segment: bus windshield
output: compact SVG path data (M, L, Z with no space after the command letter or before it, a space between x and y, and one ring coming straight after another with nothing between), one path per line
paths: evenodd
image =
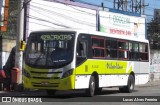
M73 32L40 32L38 33L31 33L29 38L28 41L25 53L25 61L29 66L33 66L37 68L59 68L68 64L73 60L73 55L74 41L74 37L75 33Z

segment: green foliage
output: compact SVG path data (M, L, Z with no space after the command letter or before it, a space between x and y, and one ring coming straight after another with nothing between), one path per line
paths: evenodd
M153 49L158 49L159 51L160 47L160 24L159 26L160 23L156 20L152 20L152 21L148 23L148 27L147 32L148 38L150 42L150 48Z

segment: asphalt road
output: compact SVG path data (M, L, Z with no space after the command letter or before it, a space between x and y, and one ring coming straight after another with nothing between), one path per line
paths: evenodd
M49 105L76 105L108 105L106 104L113 105L117 104L120 105L133 105L138 104L143 105L159 105L160 103L160 80L155 82L151 82L145 85L135 87L135 91L132 93L120 93L118 90L118 88L107 88L103 89L102 93L93 97L86 97L84 93L84 91L60 91L55 94L56 95L52 97L48 97L45 91L36 91L38 90L23 92L0 92L0 97L10 97L11 95L12 99L14 97L19 98L19 97L23 98L23 99L27 97L32 98L42 99L38 101L43 101L42 103L23 103L29 105L32 104L45 104L44 101L48 103L46 104ZM22 103L12 103L12 105L17 105L22 104ZM0 103L1 105L6 104L8 105L8 103ZM159 101L159 102L155 102L158 101Z

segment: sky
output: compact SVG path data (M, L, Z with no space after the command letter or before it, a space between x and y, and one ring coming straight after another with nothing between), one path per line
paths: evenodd
M146 5L149 4L149 6L146 6L145 9L145 15L148 17L146 18L148 22L152 20L154 17L153 18L154 13L154 9L160 9L160 0L144 0ZM113 4L114 0L74 0L76 1L89 3L97 5L101 5L102 1L103 2L105 7L113 8Z

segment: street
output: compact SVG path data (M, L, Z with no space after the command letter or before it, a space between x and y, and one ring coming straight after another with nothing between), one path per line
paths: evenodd
M53 105L53 103L57 105L105 105L107 104L112 105L131 105L135 104L148 105L160 105L160 0L0 0L0 82L0 105L8 104L19 105L23 103L29 105L38 104ZM35 89L23 89L23 87L28 88L53 89L58 89L62 90L69 89L87 89L88 96L92 96L94 97L87 97L84 90L57 91L54 96L48 96L55 92ZM94 95L97 91L97 87L118 86L123 86L127 84L127 86L120 89L116 87L104 88L101 93ZM143 84L134 88L134 84ZM131 93L122 92L124 89ZM148 80L148 73L150 81L145 85ZM11 82L13 86L9 86Z
M116 102L126 104L132 100L130 99L134 99L132 101L136 98L137 100L136 104L137 103L145 104L145 105L150 103L151 101L153 105L160 103L155 101L157 100L150 100L150 102L148 102L144 99L157 99L158 102L160 99L160 81L156 81L154 82L150 82L146 84L141 86L137 86L135 87L135 91L132 93L120 93L118 90L118 88L107 88L103 89L102 93L93 97L86 97L84 93L84 91L60 91L55 94L56 95L52 97L48 97L45 91L41 91L33 90L35 91L17 92L0 92L0 97L20 97L22 98L27 97L38 98L42 98L42 102L61 102L61 104L65 104L62 102L64 102L69 105L72 104L69 102L74 102L83 104L87 102L87 104L97 105L97 102L101 102L101 104L104 104L110 102ZM132 103L133 105L133 102L131 102ZM15 104L17 104L16 102ZM131 100L128 100L129 99Z

